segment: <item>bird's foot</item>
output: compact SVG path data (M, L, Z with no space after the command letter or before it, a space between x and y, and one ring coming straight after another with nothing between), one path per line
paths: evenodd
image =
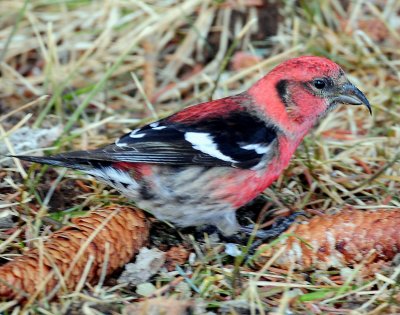
M263 240L275 238L277 237L290 227L297 217L301 215L305 215L304 211L299 211L285 217L281 217L276 220L270 228L266 229L258 230L254 231L256 226L253 224L246 226L242 226L239 231L248 235L251 235L255 233L255 237Z
M298 216L304 216L306 212L302 211L298 211L288 216L279 218L275 221L271 227L265 230L258 230L254 232L254 225L250 225L245 227L242 227L241 231L249 235L255 234L256 240L250 245L249 253L253 253L261 244L267 240L273 239L278 237L290 227L294 222Z
M279 218L274 222L272 226L267 229L259 230L254 229L257 227L253 224L246 226L239 226L239 232L228 236L223 233L217 228L211 225L205 226L197 230L196 235L196 239L202 239L205 232L210 235L217 234L220 242L228 243L232 243L242 245L248 245L248 236L254 235L256 239L251 246L252 249L256 248L266 240L272 239L277 237L285 231L291 226L298 216L306 214L302 211L298 211L288 216ZM246 235L247 237L243 236Z

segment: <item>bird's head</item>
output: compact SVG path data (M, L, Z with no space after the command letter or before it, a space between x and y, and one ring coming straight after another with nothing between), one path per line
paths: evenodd
M279 65L275 68L248 91L257 99L257 95L264 99L265 108L269 115L279 120L286 118L291 122L299 124L314 125L320 118L324 116L338 104L365 105L371 113L371 107L369 102L363 93L347 79L343 70L337 64L330 60L325 58L312 56L305 56L297 58L291 59ZM270 108L268 99L271 98L271 93L275 95L274 99L282 106L273 106Z

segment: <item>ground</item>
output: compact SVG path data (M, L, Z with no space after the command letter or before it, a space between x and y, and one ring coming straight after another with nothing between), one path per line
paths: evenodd
M0 209L8 221L0 227L0 264L32 246L32 240L56 230L68 222L69 218L111 203L125 204L129 202L115 191L80 173L25 163L3 157L9 153L45 154L77 149L94 148L110 142L130 129L174 112L188 105L235 94L244 90L283 60L300 55L316 55L328 57L342 66L352 82L365 92L373 107L372 118L364 108L342 106L332 113L304 140L287 170L263 195L239 213L243 223L262 219L269 224L273 218L301 209L310 216L322 213L333 213L349 205L355 209L400 208L400 92L400 2L387 0L361 1L289 1L248 0L214 1L187 0L181 1L126 1L122 0L90 1L5 0L0 2L0 165ZM380 278L364 279L357 277L344 281L340 270L298 272L271 267L265 270L253 265L246 257L233 258L225 254L223 244L215 246L191 229L181 231L162 222L153 222L150 246L166 251L181 248L183 255L195 252L194 262L186 259L179 267L171 264L147 281L157 289L166 288L161 296L193 301L195 313L238 314L265 314L269 312L303 314L400 313L397 282L384 282L393 270L384 271ZM134 287L114 287L120 271L109 277L100 293L87 286L81 292L47 304L38 301L26 308L27 312L44 314L61 313L119 314L127 304L143 300L143 295ZM17 228L24 232L9 242L5 242ZM179 275L185 280L168 287ZM9 307L0 303L0 312Z

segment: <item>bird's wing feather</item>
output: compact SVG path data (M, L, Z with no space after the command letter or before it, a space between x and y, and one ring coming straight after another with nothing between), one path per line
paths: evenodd
M53 157L82 163L86 161L91 164L96 161L113 162L138 162L173 165L229 166L247 169L256 167L261 161L265 161L277 151L273 148L277 143L277 130L240 105L243 100L232 97L209 103L205 103L193 106L167 118L134 130L117 140L114 144L92 151L79 151L60 154ZM212 107L212 111L207 109Z

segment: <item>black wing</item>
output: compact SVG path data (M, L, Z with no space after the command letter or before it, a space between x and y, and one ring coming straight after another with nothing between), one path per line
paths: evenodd
M43 163L57 165L68 163L70 168L73 164L86 162L92 165L97 161L108 162L138 162L175 165L229 166L247 169L257 167L261 161L267 161L276 153L277 137L278 132L275 128L240 106L235 106L224 112L208 115L201 114L201 103L198 108L188 110L191 119L179 118L177 114L134 130L122 137L113 144L93 151L79 151L61 154L42 159ZM197 110L202 119L194 119L193 114ZM227 102L225 101L213 105L222 106ZM49 159L55 162L50 163Z

